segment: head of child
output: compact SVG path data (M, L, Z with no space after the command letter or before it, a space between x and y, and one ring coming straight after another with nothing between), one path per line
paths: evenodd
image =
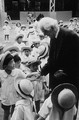
M37 71L39 68L39 66L41 62L38 60L34 60L30 62L29 61L28 66L32 72L37 72Z
M76 24L77 26L78 20L77 18L73 18L73 22L75 26Z
M40 41L33 41L33 42L32 46L36 48L38 48L40 45Z
M11 46L5 51L10 51L11 54L15 54L13 53L19 52L19 48L16 46Z
M9 23L6 19L4 22L6 26L9 24Z
M32 50L30 47L26 47L23 51L26 57L27 55L27 57L31 54L31 50Z
M72 108L73 108L73 107L76 103L78 99L78 93L77 89L74 85L67 83L62 83L64 84L60 84L53 89L51 96L51 100L53 104L53 106L57 108L57 110L61 109L60 110L65 112L66 111L67 111Z
M10 74L11 73L15 66L14 60L13 57L9 51L5 52L7 53L3 53L5 54L3 55L1 60L2 64L2 69L5 70L7 74Z
M17 27L21 27L21 23L19 22L17 22L16 25Z
M26 26L24 25L22 25L21 28L22 31L25 31L26 30Z
M16 53L13 55L15 64L15 68L20 68L21 64L21 59L18 54L19 53Z
M33 84L29 81L31 80L24 79L20 79L22 80L16 80L14 83L15 88L17 93L19 96L20 97L22 98L20 99L29 99L30 100L31 99L32 101L33 97Z
M21 44L23 39L23 35L18 35L16 38L16 42L19 44Z

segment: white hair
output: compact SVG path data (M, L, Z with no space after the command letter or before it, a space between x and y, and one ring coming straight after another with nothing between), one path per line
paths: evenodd
M58 23L58 21L50 17L45 17L41 19L38 23L38 27L43 31L44 30L49 31L51 29L57 32L59 28Z

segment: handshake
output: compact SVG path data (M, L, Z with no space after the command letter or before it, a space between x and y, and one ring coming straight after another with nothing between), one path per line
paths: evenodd
M41 76L40 72L31 72L33 73L29 73L26 77L26 79L28 79L32 81L35 81L41 77Z

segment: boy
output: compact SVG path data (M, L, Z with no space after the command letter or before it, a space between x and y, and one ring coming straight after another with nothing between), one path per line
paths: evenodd
M33 101L32 103L33 96L32 95L33 87L32 83L28 80L24 79L20 79L22 80L18 80L17 82L14 82L14 85L18 95L20 97L20 101L19 99L16 103L14 112L12 116L11 120L34 120L33 111L32 113L33 107Z
M5 39L4 37L5 40L9 40L11 27L9 26L9 22L6 20L4 21L5 25L3 27L4 35Z

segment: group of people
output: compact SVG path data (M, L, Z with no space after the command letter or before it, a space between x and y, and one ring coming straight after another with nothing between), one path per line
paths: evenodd
M29 24L28 30L25 25L21 26L20 22L17 25L19 29L15 39L16 42L12 45L7 47L3 46L0 50L2 50L0 57L0 67L1 95L1 107L2 107L4 111L4 115L3 120L10 120L8 119L15 120L46 120L44 119L53 120L76 120L77 118L78 111L79 89L79 36L72 30L66 29L62 27L59 26L58 21L52 18L43 16L43 17L34 23L30 25ZM43 101L42 105L39 104Z
M68 22L67 20L67 24L66 22L65 24L63 20L59 20L58 24L59 24L60 27L62 27L66 28L70 30L72 30L78 34L79 36L79 25L78 18L74 17L75 18L71 18Z

